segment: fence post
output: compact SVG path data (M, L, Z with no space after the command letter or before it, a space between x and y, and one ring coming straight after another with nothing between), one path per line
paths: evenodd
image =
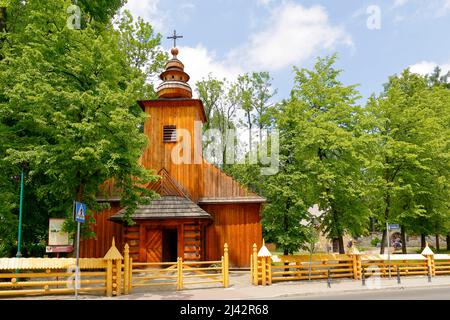
M129 247L129 244L125 244L124 251L124 293L125 295L129 294L130 280L130 274L129 270L130 266Z
M229 287L229 260L228 245L226 242L224 245L224 258L222 266L223 271L223 275L224 287L227 288Z
M426 247L425 248L422 252L421 254L426 257L427 261L427 267L430 272L431 275L434 276L436 275L435 271L435 267L434 254L432 250L428 247L428 243L426 243Z
M250 256L250 283L253 284L254 284L253 281L253 272L254 274L253 267L253 252Z
M112 297L112 260L107 260L106 279L106 296L108 297Z
M132 273L133 265L132 263L133 259L131 258L129 258L129 287L128 292L131 293L132 291L132 280L133 282Z
M360 279L361 269L361 255L358 249L353 245L350 249L348 253L352 258L353 274L355 280L356 280Z
M262 285L265 286L266 284L266 257L261 257L261 271Z
M272 269L271 267L272 263L272 259L273 258L269 257L267 259L267 279L268 285L271 285L272 283Z
M259 284L258 275L258 261L257 250L257 246L255 242L253 245L252 257L253 261L253 276L252 274L253 279L253 283L254 285L258 285Z
M365 286L365 267L362 267L362 272L361 277L362 281L362 285Z
M327 284L328 288L331 288L331 273L330 268L328 268L327 273Z
M177 290L182 290L183 288L183 262L181 257L178 257L177 260Z
M121 295L122 289L122 260L117 259L116 262L116 275L115 282L112 286L116 288L116 292L115 295L117 296ZM114 295L114 290L113 293ZM114 279L114 276L113 277Z
M115 241L114 236L112 240L112 245L106 254L103 259L107 261L107 266L106 289L107 287L106 294L109 298L114 295L120 295L121 289L121 273L122 263L123 257L118 250L115 245ZM116 261L115 268L112 267L114 266L113 261Z
M262 281L262 285L271 284L271 278L268 282L268 277L272 274L268 275L267 268L267 264L268 258L271 258L271 254L270 252L265 245L264 238L263 240L263 244L261 248L258 253L258 257L261 258L261 265Z

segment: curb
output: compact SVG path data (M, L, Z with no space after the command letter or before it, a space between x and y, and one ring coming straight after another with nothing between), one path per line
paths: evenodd
M253 298L249 299L252 300L266 299L268 300L278 298L288 297L292 296L311 297L315 296L320 297L344 293L344 294L366 292L389 291L401 290L416 289L436 288L449 287L450 283L445 284L441 284L429 285L431 284L423 285L418 285L406 286L402 285L398 286L391 286L379 288L369 289L367 287L363 287L359 289L350 289L337 291L327 292L322 291L318 292L302 292L281 294L269 296Z

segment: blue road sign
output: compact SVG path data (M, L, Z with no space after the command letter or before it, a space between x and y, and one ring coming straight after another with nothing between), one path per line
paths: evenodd
M389 224L389 230L393 230L400 229L400 228L399 224Z
M76 206L75 219L78 222L83 223L85 222L86 208L86 204L78 202L76 202L75 208Z

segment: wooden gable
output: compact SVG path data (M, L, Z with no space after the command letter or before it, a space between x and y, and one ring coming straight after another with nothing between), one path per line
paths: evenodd
M183 186L182 186L174 179L173 179L165 168L163 168L157 173L161 178L154 182L152 182L146 187L156 192L162 196L177 196L190 198L188 193Z

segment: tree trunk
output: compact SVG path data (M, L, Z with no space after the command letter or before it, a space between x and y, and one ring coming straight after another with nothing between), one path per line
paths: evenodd
M426 236L425 234L421 234L421 249L423 250L426 246Z
M385 206L386 204L384 215L385 221L385 225L387 220L388 221L390 210L390 193L387 193L385 197ZM384 254L385 249L385 245L389 244L388 243L387 241L390 241L390 239L386 239L389 237L387 236L388 230L384 230L383 233L380 250L380 254Z
M402 224L401 229L401 235L402 249L402 253L405 254L407 253L406 236L405 228Z
M289 273L289 262L285 262L284 265L287 267L284 269L284 273L285 272L287 273L282 275L284 276L289 276L288 271ZM287 247L284 247L283 255L284 254L286 257L289 253L289 251Z
M2 32L6 30L6 17L7 19L6 12L6 7L0 7L0 32Z
M435 235L436 239L436 251L437 253L440 249L439 235L437 234Z
M250 113L247 113L247 117L249 132L249 151L251 154L252 148L252 124L251 117Z
M449 233L446 237L447 250L450 250L450 235Z
M339 253L341 254L345 254L345 249L343 237L342 235L338 237L339 249Z
M0 33L3 33L5 30L6 32L6 17L7 19L6 12L6 7L0 7ZM0 36L0 49L2 46L2 44L4 40L4 36ZM0 60L4 59L3 58L2 54L1 56L0 54Z
M387 243L386 240L387 235L387 231L386 228L383 232L381 242L380 250L380 254L384 254L385 248L385 243Z
M332 248L333 252L339 252L339 239L337 238L333 238L332 241Z

